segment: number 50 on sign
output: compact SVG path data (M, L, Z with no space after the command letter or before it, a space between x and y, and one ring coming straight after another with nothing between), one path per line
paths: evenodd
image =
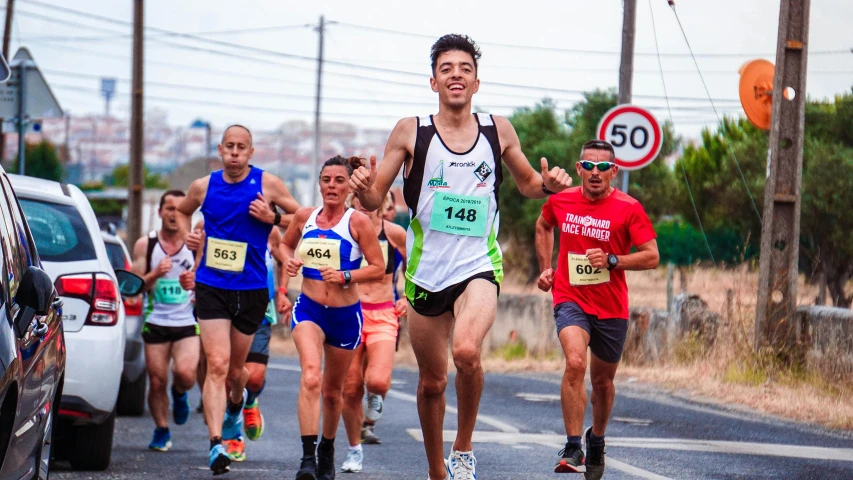
M637 170L651 163L658 155L662 146L663 137L661 127L657 120L648 110L632 105L619 105L606 113L599 124L598 129L598 139L607 141L613 145L616 157L615 162L620 168L627 170Z

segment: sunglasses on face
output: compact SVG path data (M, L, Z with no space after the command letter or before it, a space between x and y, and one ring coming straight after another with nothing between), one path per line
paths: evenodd
M584 170L591 171L597 167L600 172L604 172L609 170L615 164L611 162L601 162L583 161L579 162L581 166Z

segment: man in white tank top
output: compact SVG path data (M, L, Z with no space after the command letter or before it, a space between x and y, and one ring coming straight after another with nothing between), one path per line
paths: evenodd
M498 194L503 175L501 159L524 196L538 199L571 186L571 178L562 167L548 168L547 159L540 159L541 173L533 169L522 151L517 134L507 118L471 113L472 97L478 91L477 62L480 56L479 47L467 36L451 34L441 37L432 47L432 90L438 94L439 110L436 115L405 118L398 122L391 134L377 172L375 157L371 157L370 168L360 167L349 180L365 208L377 209L404 165L404 196L412 218L407 240L406 296L412 307L409 311L409 333L420 371L418 394L419 410L431 480L476 480L472 440L484 379L481 361L482 342L494 320L500 283L503 277L502 255L496 240L499 226ZM458 432L445 467L443 444L444 393L447 380L446 353L452 332L452 355L457 369Z
M186 423L190 410L187 391L192 388L195 382L200 347L198 326L193 315L193 294L190 290L194 287L194 253L187 248L182 239L176 209L185 194L178 190L169 190L162 195L158 213L162 221L162 227L159 232L155 231L137 241L133 251L133 271L145 279L144 322L142 336L145 346L146 367L149 377L148 405L156 426L149 449L166 452L172 446L167 417L169 406L167 391L170 362L172 366L173 383L171 389L174 422L179 425Z

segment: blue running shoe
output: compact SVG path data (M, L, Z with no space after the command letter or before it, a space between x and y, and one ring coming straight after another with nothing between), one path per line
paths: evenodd
M242 433L244 420L243 413L243 407L242 405L236 414L230 413L227 408L225 414L222 427L222 440L231 440L240 437ZM247 392L244 389L243 396L243 404L245 404L246 396Z
M187 423L191 408L188 397L188 392L185 392L181 395L177 395L173 387L171 390L172 400L173 420L178 426Z
M221 443L211 448L209 455L209 465L214 475L219 475L227 473L230 471L230 466L231 460L225 448Z
M168 428L155 428L152 439L148 447L149 449L164 452L168 451L172 445L170 432Z

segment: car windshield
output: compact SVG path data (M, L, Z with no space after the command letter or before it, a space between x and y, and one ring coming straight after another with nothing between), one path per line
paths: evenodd
M124 251L120 245L115 243L105 242L105 244L109 260L111 265L114 270L121 269L126 269L126 265L125 260Z
M61 262L89 260L97 259L91 236L79 212L72 206L21 198L18 199L25 215L42 261Z

